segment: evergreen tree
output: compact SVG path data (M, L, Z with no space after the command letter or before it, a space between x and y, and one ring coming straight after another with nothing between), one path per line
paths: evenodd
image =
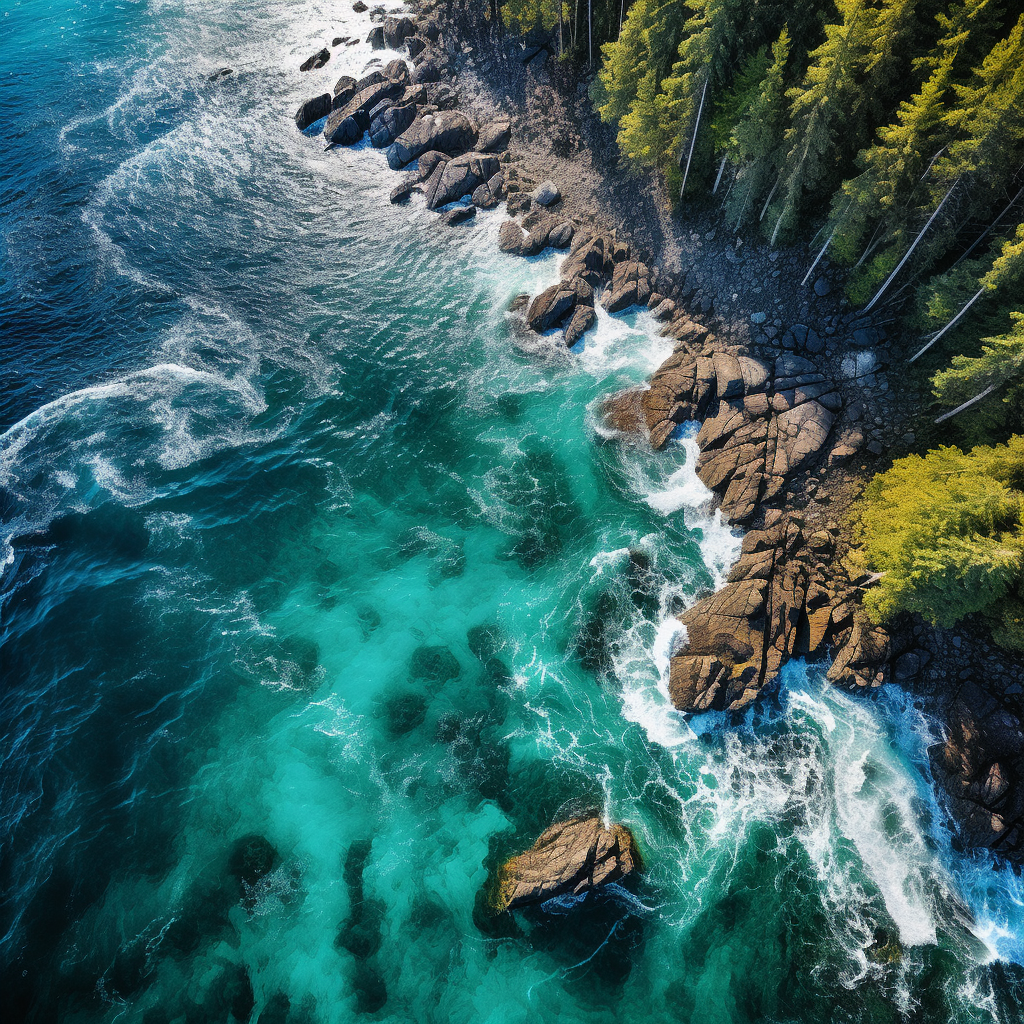
M704 113L711 110L720 93L728 84L728 74L736 42L737 11L740 0L686 0L694 15L685 23L676 61L669 76L664 79L657 103L659 118L666 141L665 156L670 161L674 161L683 172L682 193L696 146Z
M739 168L727 208L737 230L749 215L776 175L782 156L782 142L786 115L785 82L791 42L788 30L784 27L772 48L772 60L742 116L736 119L727 148L730 155Z
M831 173L837 162L839 133L855 124L859 96L862 90L861 77L870 53L874 37L874 14L866 0L835 0L842 22L825 25L825 41L810 54L810 63L802 83L786 93L791 102L791 125L785 136L787 152L779 184L780 197L773 206L773 225L771 240L773 244L783 230L790 231L796 226L804 195L819 186Z

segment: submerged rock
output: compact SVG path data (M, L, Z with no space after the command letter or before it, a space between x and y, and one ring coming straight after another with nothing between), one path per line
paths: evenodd
M641 860L633 835L627 827L619 824L605 825L600 817L573 817L555 824L545 830L529 850L505 862L499 869L490 894L490 906L497 912L546 901L559 896L582 895L604 884L617 881L641 870Z

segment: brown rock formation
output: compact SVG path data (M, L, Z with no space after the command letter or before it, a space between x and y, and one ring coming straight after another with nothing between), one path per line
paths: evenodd
M959 824L960 838L966 845L988 847L1018 861L1024 856L1024 723L1018 701L1003 698L971 681L962 685L948 712L946 741L930 751L935 777L946 794L946 801Z
M619 880L641 869L641 861L632 833L625 826L617 824L606 827L599 817L575 817L555 824L544 831L529 850L506 861L498 871L491 893L490 902L493 909L499 911L543 902L561 895L581 895L603 884Z
M888 637L884 630L869 623L857 600L857 590L842 568L834 564L836 531L812 531L799 515L769 511L764 529L750 531L744 539L741 555L723 589L702 599L679 617L689 635L686 649L671 659L669 690L674 705L682 711L741 710L772 685L782 665L793 656L819 657L832 648L837 654L828 675L837 684L849 687L877 686L885 680L885 666L888 659Z
M700 478L721 496L722 512L735 523L749 522L761 506L781 494L786 478L819 453L828 438L842 400L834 386L805 359L787 354L770 363L721 351L695 356L684 343L653 375L649 388L639 393L644 429L653 447L661 447L680 423L695 419L704 420L697 438L701 451L697 472ZM625 392L605 402L605 415L610 424L625 430L624 424L636 425L635 415L623 411L635 409L635 400ZM696 337L701 331L684 314L670 325L688 337Z

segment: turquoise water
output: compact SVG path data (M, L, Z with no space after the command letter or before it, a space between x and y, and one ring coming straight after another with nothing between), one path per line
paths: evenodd
M297 63L331 37L367 29L346 4L31 3L3 10L3 332L0 463L3 708L3 988L11 1019L42 1021L693 1021L1017 1021L1024 1005L1024 888L1012 873L954 852L924 768L936 727L896 691L864 700L828 688L819 669L789 666L781 695L742 719L685 721L668 708L663 681L675 636L672 614L721 581L740 546L695 476L692 431L657 456L601 436L593 413L602 395L645 378L669 351L644 313L607 318L576 353L522 351L503 312L512 296L556 280L557 256L522 262L496 252L500 211L450 231L420 207L391 208L385 160L367 147L326 154L290 122L297 103L368 61L367 47L340 48L324 70L300 76ZM588 807L634 828L648 869L637 884L494 923L476 905L489 869L567 811Z

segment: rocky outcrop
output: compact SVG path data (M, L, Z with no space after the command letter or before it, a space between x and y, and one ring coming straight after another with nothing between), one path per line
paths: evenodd
M383 23L383 35L386 46L392 49L399 49L407 37L413 36L416 31L415 23L408 16L388 16Z
M490 180L499 171L500 163L495 155L472 152L454 158L438 165L425 184L424 191L429 209L436 209L473 193L476 188Z
M646 305L653 290L651 273L645 264L634 261L624 261L615 265L611 285L602 300L602 304L610 312L618 312L637 304Z
M933 772L945 795L946 802L958 822L960 839L965 845L990 848L1019 862L1024 860L1024 712L1019 701L1000 693L998 687L982 686L972 680L961 684L949 708L944 742L930 750Z
M827 675L835 684L849 688L876 687L885 681L890 643L885 630L870 623L859 602L859 589L835 561L836 530L814 530L798 514L768 511L765 529L750 531L744 538L741 556L731 572L725 587L696 603L678 618L687 630L687 647L671 659L669 693L674 705L684 712L740 711L772 687L782 666L793 656L817 658L832 650L837 655Z
M576 309L578 305L591 308L592 314L594 299L593 290L588 283L580 278L574 278L569 280L564 280L544 290L531 301L527 314L527 320L531 329L538 333L560 326Z
M812 460L824 447L842 403L837 388L806 359L786 354L771 363L725 352L694 355L684 343L653 375L649 388L640 395L641 424L625 414L637 404L625 395L615 396L604 405L609 422L620 429L642 429L656 449L664 445L679 424L689 420L704 420L697 438L701 451L697 472L702 481L720 496L723 513L735 523L750 522L760 507L781 495L786 478ZM685 332L691 333L692 320L679 318Z
M546 829L529 850L505 862L499 870L491 889L490 902L492 909L499 912L533 904L539 904L560 896L581 896L607 883L618 881L642 870L641 859L633 835L627 827L616 823L606 827L600 817L573 817L555 824Z
M399 106L391 106L372 119L369 130L371 143L374 148L383 148L388 146L412 124L415 119L417 111L415 102Z
M303 131L331 112L332 99L330 94L325 93L304 102L295 114L295 123L299 130Z
M499 119L484 124L480 129L477 148L481 152L502 152L508 147L511 137L511 123L506 119Z
M386 99L394 100L403 94L406 85L400 80L381 76L380 80L371 81L369 85L364 85L365 79L358 83L360 87L353 97L343 106L332 111L324 127L324 136L328 145L349 144L358 140L369 126L369 111ZM359 133L353 140L352 133L356 125L362 125ZM347 119L352 119L343 131L342 125Z
M500 170L489 179L474 190L472 194L473 203L478 207L484 209L489 209L497 206L504 196L504 176Z
M453 156L466 151L474 143L475 131L472 124L465 115L457 111L442 111L435 114L429 114L417 119L406 131L402 133L388 149L387 154L389 165L392 169L400 169L422 154L432 150Z

